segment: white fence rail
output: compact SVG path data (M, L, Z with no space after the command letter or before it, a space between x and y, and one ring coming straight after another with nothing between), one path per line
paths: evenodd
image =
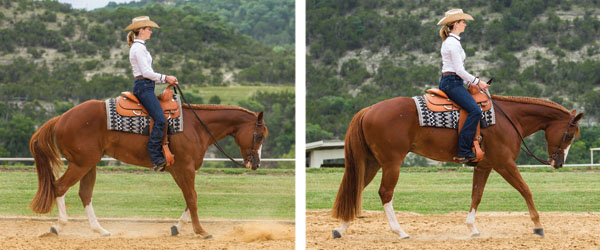
M564 164L563 167L600 167L600 164ZM551 167L548 165L518 165L519 168L527 168L544 167Z
M295 160L296 159L290 158L261 158L261 162L294 162ZM3 161L29 161L33 162L35 160L32 158L0 158L0 162ZM229 159L227 158L204 158L204 161L229 161ZM117 161L119 160L112 158L109 157L105 158L101 158L101 161ZM238 161L242 161L244 159L238 158L234 158L234 160ZM65 157L60 160L66 161Z

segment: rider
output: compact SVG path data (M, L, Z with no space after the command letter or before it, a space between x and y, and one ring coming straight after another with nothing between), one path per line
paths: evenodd
M458 149L458 156L456 159L463 163L467 163L475 159L476 155L472 150L474 136L480 119L482 115L482 111L476 103L471 95L463 86L463 84L473 87L478 87L485 91L489 85L485 82L467 72L464 67L464 63L466 56L460 42L460 33L464 32L466 25L465 20L473 20L472 16L463 12L462 9L451 9L445 13L445 16L437 23L445 25L440 30L440 35L443 42L441 48L441 52L443 64L442 69L442 74L438 88L445 92L450 99L469 112L467 119L459 135Z
M146 48L146 40L150 39L152 32L152 28L160 28L157 24L150 20L148 16L141 16L133 19L131 24L124 29L130 31L127 36L127 42L130 47L129 58L132 68L133 74L135 78L133 90L133 94L137 97L154 121L149 139L147 145L151 163L155 171L163 171L166 165L166 161L161 149L161 143L166 122L162 109L154 92L155 87L155 83L163 84L165 83L177 85L178 81L175 76L160 74L153 71L152 66L152 57Z

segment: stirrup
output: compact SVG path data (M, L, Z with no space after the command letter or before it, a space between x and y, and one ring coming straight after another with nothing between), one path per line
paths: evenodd
M166 160L163 160L163 162L158 164L157 165L153 164L153 170L156 171L164 172L166 167Z

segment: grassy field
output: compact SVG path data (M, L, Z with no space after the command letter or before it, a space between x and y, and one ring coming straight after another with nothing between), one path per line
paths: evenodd
M246 219L271 218L294 219L294 179L293 170L261 170L253 171L242 169L201 169L196 176L196 188L198 200L198 213L200 218L223 218ZM102 217L129 217L129 216L178 218L185 209L185 202L181 191L168 173L156 173L139 168L138 172L128 174L129 167L99 167L96 183L94 190L93 203L97 216ZM0 215L35 215L27 207L37 188L37 175L31 166L11 167L4 166L0 174ZM78 183L66 193L67 215L85 215L78 193ZM57 216L56 207L48 216Z
M250 97L255 93L259 91L272 92L280 92L287 91L293 93L295 90L293 85L263 85L261 86L227 86L221 87L217 86L203 87L186 87L183 89L184 95L188 93L202 97L204 103L207 103L212 96L219 96L221 99L221 104L234 105L238 105L238 101L246 99Z
M446 213L454 211L468 211L471 200L472 178L472 169L468 168L433 169L421 168L402 168L394 196L394 207L396 211L408 211L426 214L433 214ZM534 201L539 211L600 212L600 173L599 169L583 170L565 169L561 171L555 171L550 168L524 169L522 175L532 192ZM343 174L343 168L336 169L321 169L309 170L306 175L307 209L331 209L337 193ZM527 211L527 207L521 195L498 174L492 171L488 180L478 211ZM381 170L365 190L363 194L363 209L370 210L383 210L379 196L378 191L381 180Z

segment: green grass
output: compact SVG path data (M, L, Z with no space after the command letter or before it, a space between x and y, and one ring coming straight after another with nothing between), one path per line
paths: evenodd
M447 213L454 211L466 211L470 208L472 183L472 168L455 168L438 170L433 172L428 172L427 168L402 168L399 179L394 195L394 207L396 211L408 211L429 214ZM548 168L524 169L520 172L530 188L538 211L600 212L600 171L596 168L589 170L580 170L569 168L559 171ZM309 170L306 175L307 209L331 209L343 175L343 169L335 169ZM488 180L478 211L527 211L527 207L521 195L498 174L492 171ZM378 193L379 186L381 181L381 170L365 190L363 194L363 209L370 210L382 210L382 205Z
M287 91L293 93L295 90L293 85L263 85L259 86L223 86L195 87L185 87L183 90L185 96L188 92L194 95L201 96L204 102L207 103L212 96L219 96L221 99L221 104L232 105L237 105L240 100L246 99L250 97L255 93L259 91L272 92L280 92Z
M249 174L243 174L241 170L223 170L228 173L211 174L200 171L196 176L196 189L198 201L198 214L200 218L209 218L213 217L241 219L275 218L288 219L294 219L294 175L268 170L259 170L266 174L251 174L250 170L243 171ZM103 170L97 174L96 184L94 190L93 203L97 216L104 217L128 217L130 216L179 218L185 209L185 203L182 192L175 183L170 174L164 173L145 172L131 173L108 171ZM0 172L0 214L7 215L34 215L27 207L37 188L37 176L35 171L23 170ZM85 215L78 193L79 184L70 188L66 195L67 213L71 215ZM57 216L56 207L48 216Z

